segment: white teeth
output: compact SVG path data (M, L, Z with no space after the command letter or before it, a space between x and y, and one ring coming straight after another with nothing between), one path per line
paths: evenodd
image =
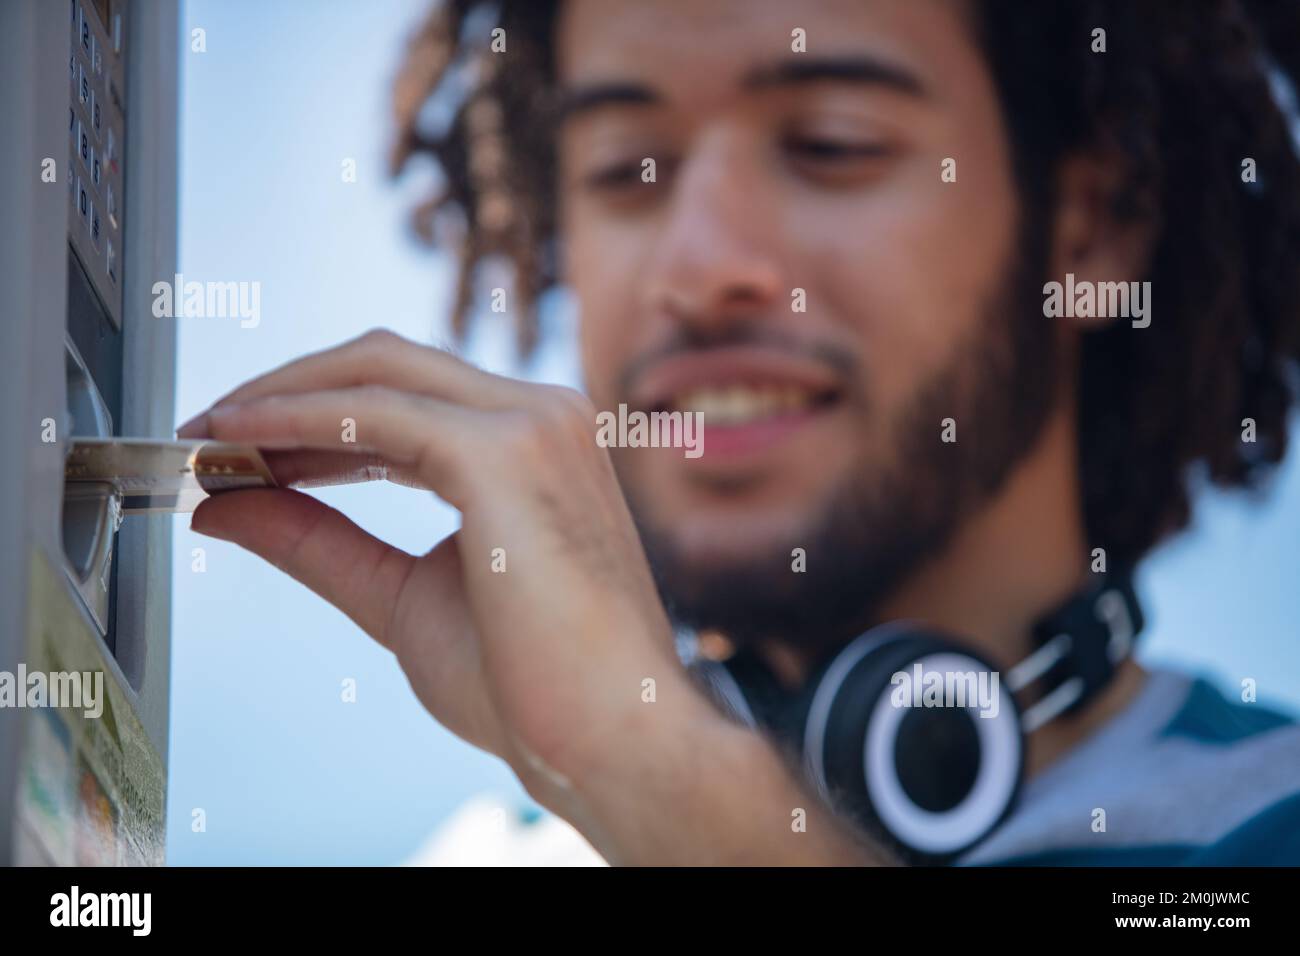
M787 411L794 411L810 406L814 400L814 393L796 386L754 386L732 385L721 387L708 387L686 391L675 397L669 406L674 410L703 413L705 424L734 425L769 418Z

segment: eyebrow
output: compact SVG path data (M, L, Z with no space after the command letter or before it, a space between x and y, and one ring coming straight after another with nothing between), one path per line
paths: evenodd
M803 56L793 57L775 64L757 68L746 75L742 85L748 89L757 90L829 81L885 87L894 91L917 97L926 96L925 87L918 76L900 65L867 55L846 55L835 57L811 58Z
M559 90L553 107L552 122L558 126L581 115L610 105L655 105L663 102L663 97L649 86L635 82L626 81L592 84Z
M801 56L759 67L747 73L742 81L743 89L759 91L825 82L837 82L882 87L921 99L928 94L918 75L899 65L868 55L846 55L814 58ZM664 103L664 97L650 85L632 81L617 81L578 86L558 91L554 105L553 122L560 125L581 115L608 106L652 106Z

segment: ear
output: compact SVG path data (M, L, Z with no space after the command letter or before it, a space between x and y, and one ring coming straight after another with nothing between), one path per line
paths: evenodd
M1056 210L1053 229L1050 280L1064 283L1067 274L1073 274L1075 282L1110 283L1140 281L1147 272L1157 230L1153 216L1138 213L1124 217L1117 212L1117 200L1123 187L1124 164L1112 154L1090 153L1071 156L1064 161L1058 173ZM1079 330L1102 327L1115 320L1113 316L1064 318Z

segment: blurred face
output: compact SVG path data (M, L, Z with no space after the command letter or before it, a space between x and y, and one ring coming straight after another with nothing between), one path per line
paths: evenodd
M999 103L965 6L944 0L824 0L792 6L784 0L568 0L557 27L557 70L567 106L559 137L561 214L567 278L580 303L586 387L598 408L703 412L703 455L693 459L672 448L613 449L614 462L670 605L689 625L720 628L741 639L771 636L812 643L842 641L867 624L876 605L992 493L1037 435L1050 401L1051 332L1040 311L1044 249L1022 227ZM943 442L944 419L954 420L957 442ZM955 183L943 180L946 159L955 160ZM806 52L792 51L802 29Z

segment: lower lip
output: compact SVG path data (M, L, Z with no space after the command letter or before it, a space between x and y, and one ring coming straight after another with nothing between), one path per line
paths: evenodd
M732 459L755 455L776 447L820 416L826 414L827 408L813 408L734 425L709 424L706 419L703 425L703 454L700 461L722 458Z

